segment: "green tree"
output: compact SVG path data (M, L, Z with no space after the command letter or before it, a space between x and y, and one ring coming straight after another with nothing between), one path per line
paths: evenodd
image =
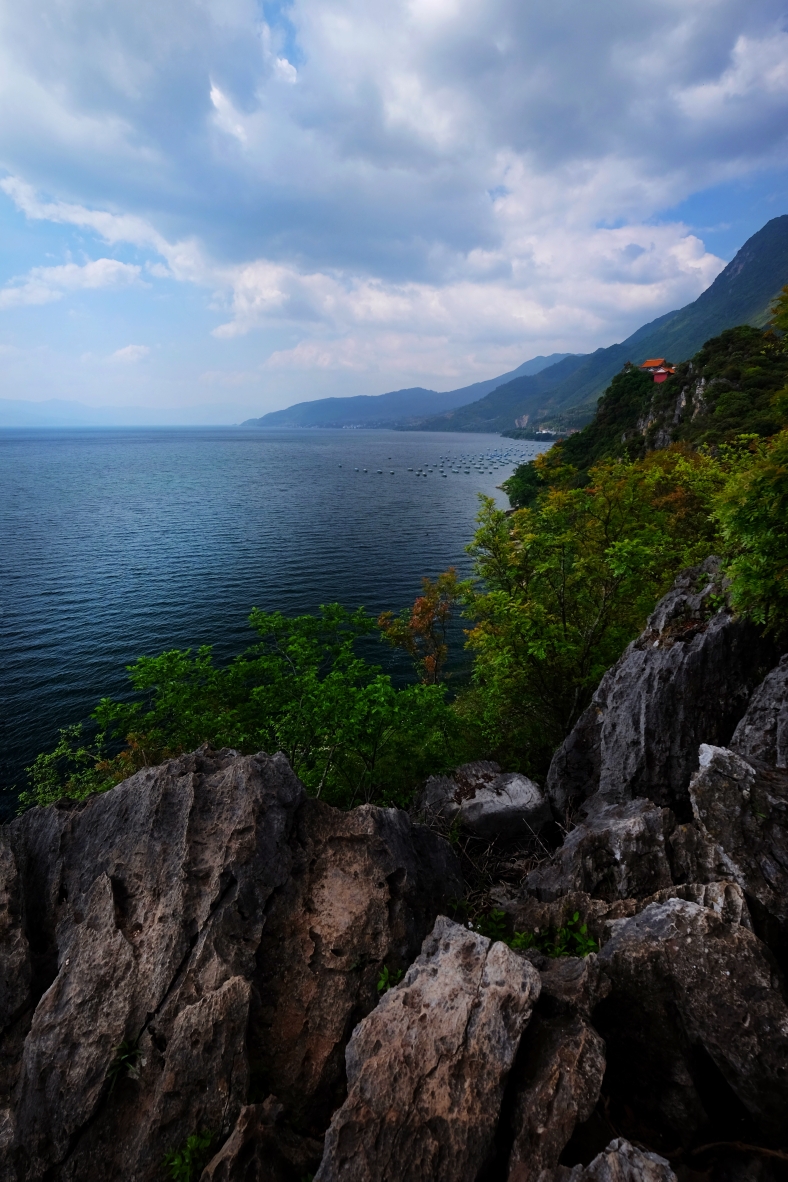
M743 614L770 631L784 634L788 629L788 429L767 441L752 437L742 442L732 465L732 473L719 498L716 509L725 542L733 605Z
M636 462L606 461L591 469L587 487L548 487L532 505L507 516L485 499L471 550L483 585L470 596L469 610L476 622L468 637L475 656L472 690L458 702L458 710L481 721L488 745L509 766L519 766L535 775L544 772L552 753L585 708L602 675L641 629L654 605L679 570L705 558L720 541L711 506L725 476L713 458L675 448Z
M783 286L780 293L771 304L771 316L770 325L784 333L788 332L788 285Z
M208 645L195 650L172 650L155 657L141 657L128 670L135 697L130 701L101 700L93 716L101 736L101 748L87 744L78 730L64 732L55 752L38 757L30 770L31 788L22 804L47 803L59 796L81 797L118 782L136 770L206 742L247 752L282 750L310 791L346 808L363 801L406 804L416 783L431 771L452 765L462 744L458 723L446 700L443 686L417 683L396 689L390 678L356 652L358 641L380 638L375 621L362 610L350 612L335 604L321 608L318 614L291 618L254 609L249 619L259 641L226 666L217 665ZM117 751L110 759L106 754L107 743Z

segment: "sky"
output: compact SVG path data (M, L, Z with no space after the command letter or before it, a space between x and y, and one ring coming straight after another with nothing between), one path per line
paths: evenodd
M307 399L423 386L444 391L510 370L535 354L588 351L624 338L642 324L698 297L752 232L788 208L788 10L775 0L499 0L295 0L291 4L250 0L39 0L0 0L0 399L75 399L93 406L176 408L199 421L235 421Z

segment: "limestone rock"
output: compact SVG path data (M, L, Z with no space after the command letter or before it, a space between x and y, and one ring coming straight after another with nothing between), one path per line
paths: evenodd
M605 1083L665 1137L685 1143L720 1116L706 1106L725 1094L730 1111L738 1111L764 1135L783 1140L788 1132L788 1011L772 958L763 944L743 926L725 922L711 910L676 898L650 905L634 917L612 924L612 936L599 955L600 965L613 984L610 996L595 1010L594 1023L607 1044L608 1072Z
M354 1024L378 1003L377 979L384 964L394 974L404 971L416 956L438 913L463 894L463 884L449 844L421 826L413 826L404 811L364 806L345 814L311 799L300 809L291 841L292 863L289 879L270 902L259 948L249 1040L252 1072L265 1079L298 1128L315 1136L321 1135L345 1093L345 1049Z
M63 808L33 809L7 827L8 841L17 866L22 929L29 943L31 971L17 1024L3 1039L0 1053L12 1063L9 1107L14 1116L0 1130L10 1144L0 1166L2 1182L159 1180L163 1156L202 1129L225 1138L261 1077L254 1038L265 1028L267 1010L282 1001L282 1023L264 1068L271 1080L301 1091L299 1112L307 1117L343 1086L343 1049L355 1022L376 1002L375 982L383 961L407 962L430 929L446 888L457 891L461 885L448 844L399 812L368 807L346 815L310 800L284 758L204 749L138 773L109 792ZM287 1010L282 998L299 997L304 1009Z
M656 1154L635 1147L623 1138L617 1138L586 1167L578 1166L571 1168L560 1166L554 1170L546 1170L540 1176L538 1182L678 1182L667 1160Z
M703 745L700 754L700 767L689 786L697 826L714 847L716 863L725 867L727 877L737 882L746 895L758 934L769 944L784 966L788 966L788 771L772 767L724 749Z
M605 900L624 899L651 894L673 883L664 840L675 824L672 812L641 799L618 805L598 804L569 834L549 863L530 873L525 880L525 889L544 901L555 900L573 891L580 891Z
M688 785L697 764L699 743L727 744L745 711L752 690L778 658L772 642L763 638L756 627L736 618L726 606L717 610L715 597L724 594L718 559L712 558L682 573L649 619L647 628L604 676L589 707L553 758L545 789L551 804L559 815L597 792L609 804L644 796L659 805L672 808L680 821L690 820Z
M576 1125L588 1119L598 1100L605 1068L604 1043L588 1022L578 1015L543 1016L536 1013L524 1035L516 1068L514 1108L511 1121L514 1139L509 1161L508 1182L535 1182L542 1170L555 1166Z
M743 756L760 760L780 769L788 766L788 655L782 657L778 666L770 672L753 694L746 713L737 726L730 743L730 749Z
M324 1157L314 1182L400 1182L406 1178L428 1178L436 1182L474 1182L491 1151L504 1085L539 991L539 976L531 964L508 949L440 916L401 985L385 994L377 1008L356 1027L347 1049L348 1096L328 1128Z
M322 1151L322 1143L299 1138L283 1124L283 1106L272 1096L263 1103L243 1106L230 1136L200 1175L200 1182L289 1182L295 1178L299 1181L313 1171Z
M521 773L502 773L496 762L476 761L456 769L451 775L429 777L416 807L427 813L432 813L450 822L458 818L465 829L477 836L489 840L499 837L506 839L536 835L552 818L551 810L541 788Z

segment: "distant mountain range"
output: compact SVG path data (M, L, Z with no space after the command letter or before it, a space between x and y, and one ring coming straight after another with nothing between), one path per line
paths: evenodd
M474 403L424 420L419 426L426 430L496 432L544 423L563 418L569 410L582 422L578 409L584 408L586 421L592 417L598 397L627 360L638 363L650 357L664 357L674 363L690 359L709 339L728 329L744 323L763 328L769 319L769 304L788 280L788 214L773 219L749 239L706 291L685 308L670 312L641 327L623 342L584 356L571 355L534 376L522 376L501 385Z
M478 400L500 385L518 377L538 374L542 370L553 366L569 355L558 353L531 359L508 373L451 391L441 393L421 387L404 389L373 396L332 397L305 402L243 422L241 426L270 428L337 427L359 427L374 428L400 426L421 422L426 415L439 414Z
M0 428L87 428L201 426L227 426L235 408L237 422L244 410L225 404L206 404L181 407L93 406L75 400L55 399L36 401L17 399L0 399Z

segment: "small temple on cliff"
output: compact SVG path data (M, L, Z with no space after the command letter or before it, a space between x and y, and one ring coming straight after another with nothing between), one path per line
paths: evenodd
M675 368L667 365L665 358L654 358L644 361L639 368L644 371L652 373L654 382L663 382L671 375L675 372Z

